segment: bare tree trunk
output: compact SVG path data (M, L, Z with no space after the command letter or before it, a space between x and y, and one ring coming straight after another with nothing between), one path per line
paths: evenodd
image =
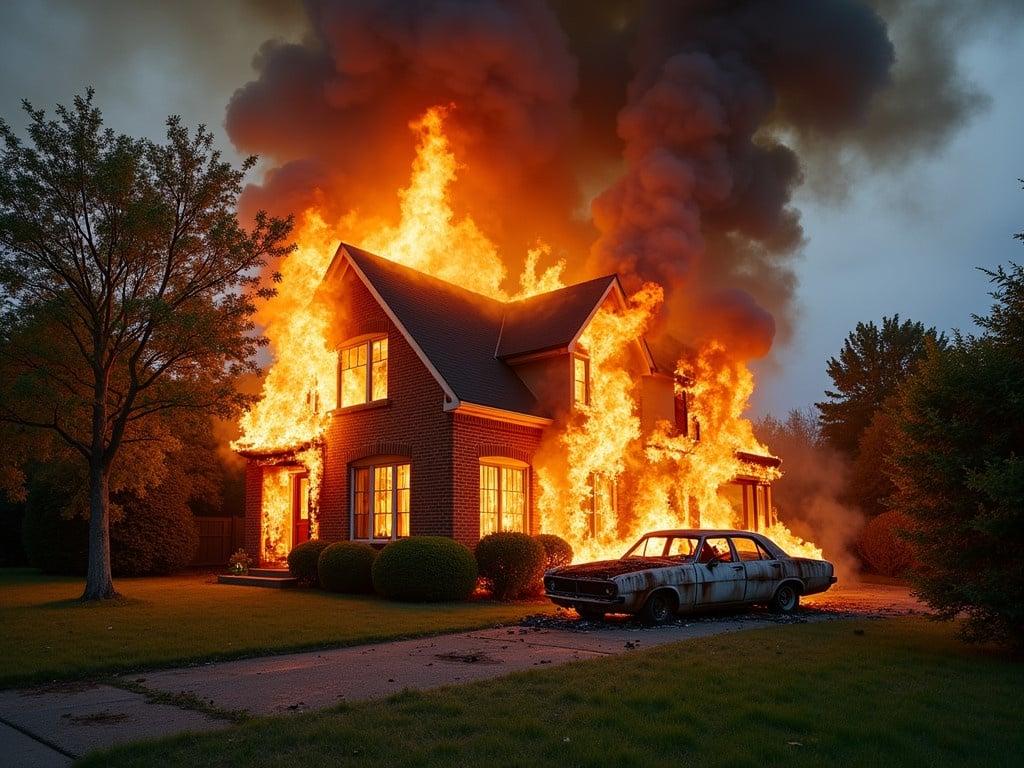
M90 460L90 508L88 560L85 589L81 600L99 600L115 598L119 595L114 589L111 570L109 528L109 475L101 460L95 457Z

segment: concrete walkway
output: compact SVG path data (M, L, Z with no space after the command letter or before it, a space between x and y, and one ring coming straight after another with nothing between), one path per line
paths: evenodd
M0 691L0 765L39 767L64 766L92 749L188 731L206 731L230 726L229 713L265 715L304 711L381 697L407 689L421 690L497 677L522 670L577 661L724 633L777 625L780 620L763 612L685 619L667 627L647 628L624 622L605 626L560 619L540 621L541 626L500 628L394 642L225 662L125 676L124 683L131 691L111 685L70 684L22 691ZM918 607L902 588L875 586L868 592L850 590L850 600L838 589L820 597L820 605L800 614L799 623L911 612Z

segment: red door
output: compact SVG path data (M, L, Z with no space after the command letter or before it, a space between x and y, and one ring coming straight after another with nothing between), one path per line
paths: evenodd
M292 490L293 536L292 547L309 540L309 474L302 474L293 474L291 478Z

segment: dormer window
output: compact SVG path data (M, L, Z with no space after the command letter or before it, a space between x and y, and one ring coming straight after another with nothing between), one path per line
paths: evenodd
M388 338L384 337L364 341L342 348L340 353L339 392L339 407L347 407L387 398L388 360Z
M573 359L573 400L575 405L590 405L590 372L589 359L574 354Z

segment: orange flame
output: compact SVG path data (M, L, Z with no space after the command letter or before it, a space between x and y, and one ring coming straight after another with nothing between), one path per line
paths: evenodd
M751 372L741 363L730 361L719 345L711 344L690 369L680 363L680 373L691 373L694 414L704 427L700 441L676 434L671 424L661 423L652 434L643 435L635 361L642 352L638 343L662 301L662 288L651 283L633 296L623 312L609 306L600 308L578 342L590 359L591 398L556 437L556 449L543 451L535 466L542 493L536 502L544 530L568 538L579 558L614 557L646 530L687 525L694 505L704 526L731 527L733 511L718 489L740 474L759 472L766 481L778 475L777 470L753 470L736 457L736 450L767 453L742 415L754 386ZM310 302L338 246L335 230L371 252L504 302L563 287L563 261L539 271L540 260L550 259L550 251L542 242L526 255L517 291L506 290L507 270L496 247L469 216L456 217L448 192L460 168L442 128L447 108L433 107L409 126L420 137L408 187L398 191L401 218L394 226L356 210L331 229L316 211L308 211L298 234L299 248L285 259L278 295L268 303L263 314L275 361L265 380L261 399L241 420L242 436L232 446L239 450L287 454L310 472L311 534L315 536L316 501L322 470L319 446L329 410L336 404L336 353L328 348L326 332L333 320L327 308ZM291 497L285 486L287 470L269 467L264 477L263 559L283 560L290 546ZM630 504L615 509L607 492L595 507L596 485L613 482L627 473L636 480ZM767 533L790 552L819 556L821 552L777 525Z

